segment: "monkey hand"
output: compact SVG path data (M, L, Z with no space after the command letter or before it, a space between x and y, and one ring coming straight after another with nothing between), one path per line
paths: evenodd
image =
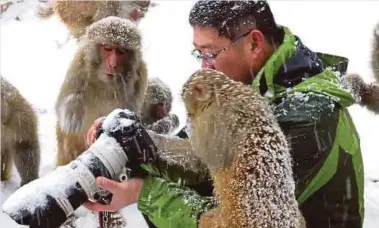
M59 123L61 128L64 133L77 133L82 129L84 122L84 118L86 110L86 106L83 98L79 95L69 95L59 107L58 111L58 115Z
M175 130L179 125L179 119L177 115L175 114L169 114L169 115L159 120L152 124L147 126L146 128L155 132L155 133L162 134L167 134Z
M86 142L88 147L90 146L94 143L104 121L105 117L99 117L101 118L96 119L94 123L91 126L87 132Z

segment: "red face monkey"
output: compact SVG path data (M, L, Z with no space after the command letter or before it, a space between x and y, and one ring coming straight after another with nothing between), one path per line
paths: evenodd
M109 113L116 108L127 108L139 114L144 99L147 86L147 72L146 67L141 55L141 37L139 32L135 25L128 20L115 17L109 17L96 22L89 27L83 41L84 44L78 49L72 62L68 70L56 103L57 124L56 129L58 145L58 165L64 165L71 161L86 149L85 139L85 135L89 128L96 119Z

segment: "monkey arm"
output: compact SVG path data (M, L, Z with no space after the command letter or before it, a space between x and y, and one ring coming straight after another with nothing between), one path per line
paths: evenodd
M80 132L82 128L84 123L84 118L86 110L88 97L87 90L88 92L88 85L85 80L86 74L81 66L82 62L80 59L75 58L72 63L67 73L67 78L63 83L57 100L56 107L56 112L58 120L59 125L63 132L68 133L75 133Z
M151 130L159 134L168 134L176 129L179 125L179 120L176 114L171 114L170 115L163 118L147 126L146 125L146 129Z
M211 191L207 193L210 181L208 171L198 158L193 155L192 148L189 140L157 134L151 131L148 131L158 149L158 158L156 163L148 166L143 166L150 175L144 179L144 184L141 191L138 203L138 207L141 212L148 217L150 221L158 227L177 227L196 228L201 214L216 205ZM206 195L211 197L201 196Z
M157 162L151 165L145 165L142 167L152 175L162 177L168 181L181 182L185 185L195 185L209 180L208 170L204 164L194 154L192 146L188 140L173 136L168 136L155 133L151 131L148 131L150 136L154 142L158 149L158 157Z

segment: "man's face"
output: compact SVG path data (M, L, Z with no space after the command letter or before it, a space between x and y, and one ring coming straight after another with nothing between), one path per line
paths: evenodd
M253 76L251 72L252 68L251 56L249 55L249 51L246 52L245 41L244 36L238 41L231 46L232 41L225 37L219 35L217 30L213 28L207 27L201 27L195 26L193 29L194 33L193 42L196 50L203 54L206 53L214 54L218 54L217 57L215 59L207 60L202 59L202 68L209 68L217 70L222 72L229 76L232 80L240 81L247 84L251 83ZM228 48L224 51L221 51L219 54L217 53L225 48Z

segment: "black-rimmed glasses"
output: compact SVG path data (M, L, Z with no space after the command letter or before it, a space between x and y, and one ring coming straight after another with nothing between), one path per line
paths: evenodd
M210 62L210 61L214 62L217 57L223 52L227 50L231 47L233 46L241 40L251 32L252 30L249 31L243 34L237 38L230 44L226 47L220 50L213 54L214 53L202 53L200 50L194 49L191 53L198 61L205 60L203 61Z

